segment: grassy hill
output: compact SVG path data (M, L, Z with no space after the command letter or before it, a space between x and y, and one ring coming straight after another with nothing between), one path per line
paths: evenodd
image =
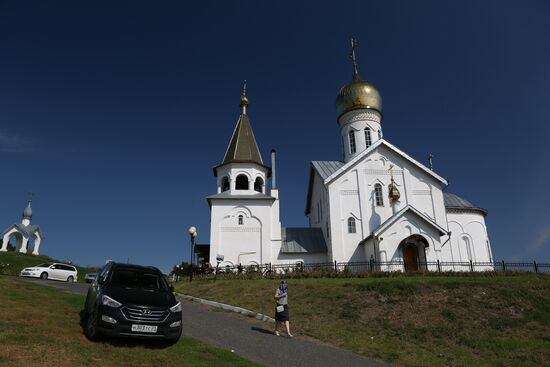
M0 366L13 367L32 367L114 366L146 367L148 366L185 367L232 366L252 367L258 365L245 360L233 353L209 346L195 339L183 338L174 345L168 346L148 340L147 341L106 339L102 342L94 343L87 340L82 331L79 313L86 297L64 292L60 290L4 277L0 277L0 305L2 305L2 316L0 320Z
M23 268L36 266L41 263L54 262L69 263L66 261L53 259L47 256L41 255L24 254L22 253L9 251L7 252L0 252L0 274L7 275L13 275L17 276ZM78 281L83 282L86 273L96 271L99 269L92 267L83 267L73 264L78 269Z
M380 278L322 279L289 279L289 305L292 329L296 334L307 335L360 354L404 366L535 366L550 365L550 275L524 274L475 274L467 276L404 276ZM270 315L274 314L273 296L279 281L266 279L262 280L231 280L179 282L176 287L179 292L240 306Z

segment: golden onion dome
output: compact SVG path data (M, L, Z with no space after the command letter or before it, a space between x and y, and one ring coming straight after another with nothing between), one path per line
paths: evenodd
M336 108L338 119L347 112L358 109L370 109L375 110L381 114L382 114L382 100L379 92L373 85L361 79L356 72L352 80L341 88L336 99Z

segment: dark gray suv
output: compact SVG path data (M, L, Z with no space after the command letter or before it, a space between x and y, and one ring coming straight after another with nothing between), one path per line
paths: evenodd
M156 268L110 262L102 270L89 288L84 307L85 333L90 340L97 340L101 335L130 337L153 338L165 339L175 343L180 338L182 330L182 306L175 298L172 287L166 281L162 273Z

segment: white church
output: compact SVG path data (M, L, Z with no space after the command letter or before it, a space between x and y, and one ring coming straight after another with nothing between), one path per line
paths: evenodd
M241 112L222 162L213 168L217 180L217 193L207 198L211 211L210 248L210 264L216 264L216 258L224 257L220 266L280 264L339 262L402 262L406 271L426 269L426 262L489 262L493 260L485 219L487 211L456 195L444 192L447 181L435 172L418 161L386 140L382 130L382 99L376 87L360 78L355 57L355 41L352 41L353 79L339 90L336 100L337 121L344 154L344 160L311 161L305 214L309 217L309 228L286 228L281 226L279 211L279 196L276 179L275 151L271 151L271 168L265 164L257 144L247 112L248 102L245 85L240 103ZM268 192L266 183L271 177L271 188Z
M15 223L8 227L2 234L2 244L0 247L0 252L7 252L10 238L14 238L14 244L15 250L22 253L26 253L31 250L33 255L39 255L39 250L41 242L44 236L39 225L31 224L33 212L32 207L32 193L29 193L29 197L27 205L23 212L21 223Z

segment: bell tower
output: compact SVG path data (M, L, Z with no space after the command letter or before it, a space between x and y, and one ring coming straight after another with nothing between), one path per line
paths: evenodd
M240 100L240 114L221 163L213 168L214 174L217 178L217 194L207 197L211 210L210 263L215 264L217 258L223 256L224 260L221 266L253 266L271 262L272 241L280 241L281 233L279 218L279 206L278 191L273 178L271 192L267 193L267 181L271 174L271 168L264 164L248 115L248 100L245 80ZM275 159L275 151L272 155L272 165Z

